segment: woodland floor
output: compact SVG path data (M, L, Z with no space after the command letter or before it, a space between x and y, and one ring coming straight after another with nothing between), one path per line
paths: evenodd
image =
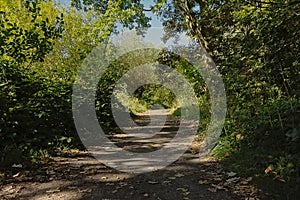
M13 166L5 176L0 184L0 199L28 199L32 200L43 199L81 200L86 199L150 199L226 199L273 199L270 195L258 188L253 182L251 177L243 177L236 173L223 169L219 162L208 158L200 160L197 154L198 145L195 141L188 150L177 161L166 167L152 172L142 174L126 173L115 170L102 164L94 158L87 152L75 150L71 150L56 157L51 157L48 161L43 164L28 167L20 165ZM168 115L166 125L170 128L150 139L139 140L124 136L124 134L115 134L111 139L119 146L129 151L138 152L145 152L153 151L162 146L176 133L178 122L176 118ZM136 119L142 123L147 120L147 114Z

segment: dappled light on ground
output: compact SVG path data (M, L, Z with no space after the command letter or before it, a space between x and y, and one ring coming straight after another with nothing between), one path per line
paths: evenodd
M78 151L69 151L60 156L53 157L46 163L42 165L29 168L20 168L14 169L12 174L1 184L0 199L62 199L66 200L97 199L221 199L244 199L248 198L259 199L268 199L265 193L258 188L252 183L252 177L240 177L237 173L223 170L219 163L209 158L200 160L197 153L199 147L195 141L187 152L184 154L174 163L162 169L147 173L142 174L126 173L118 171L104 165L94 158L88 152ZM119 133L111 136L111 140L117 145L125 149L129 152L133 151L142 153L156 150L168 142L176 133L177 128L179 122L177 118L168 116L166 124L168 128L150 138L138 139L140 138L129 137L125 134ZM125 161L134 165L140 162L147 162L147 160L140 161L132 159ZM145 117L137 120L146 120Z

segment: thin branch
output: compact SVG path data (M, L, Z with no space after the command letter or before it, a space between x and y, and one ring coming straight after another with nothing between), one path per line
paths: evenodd
M300 3L300 1L298 0L296 0L286 4L277 2L269 1L269 2L257 0L250 0L250 2L249 3L254 6L262 8L266 8L268 7L262 5L274 5L280 7L287 7Z

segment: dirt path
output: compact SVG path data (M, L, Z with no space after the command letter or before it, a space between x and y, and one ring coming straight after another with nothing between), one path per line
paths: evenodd
M22 166L14 166L12 172L0 186L0 199L61 199L68 200L91 199L203 199L271 199L252 184L252 177L241 177L237 174L233 172L224 171L218 162L209 159L201 160L197 157L197 143L193 143L190 149L175 162L167 167L153 172L142 174L124 173L108 167L100 163L86 152L76 151L72 151L66 152L63 156L51 158L48 162L41 166L33 167L27 169ZM165 115L167 120L162 131L150 138L136 138L120 133L114 135L111 139L114 143L128 151L137 152L147 152L154 151L160 148L173 137L178 129L179 120L160 110L155 114ZM148 113L136 119L137 123L144 124L149 123L148 118ZM137 129L141 131L139 126L127 127L132 130Z

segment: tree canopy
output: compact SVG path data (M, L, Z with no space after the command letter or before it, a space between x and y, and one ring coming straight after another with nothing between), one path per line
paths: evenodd
M224 128L219 142L212 152L213 156L234 162L231 166L237 170L253 163L258 165L249 169L250 173L265 173L275 179L299 183L300 99L300 59L300 1L295 0L156 0L150 9L145 7L145 2L140 0L72 0L69 8L50 0L0 0L0 164L7 167L17 160L28 159L34 162L49 154L53 154L64 148L83 148L75 130L72 114L72 87L79 68L86 57L101 43L120 31L122 27L126 29L135 29L141 32L149 28L151 19L147 13L152 13L158 16L162 22L165 33L164 40L169 40L168 36L184 33L195 40L210 54L222 76L226 89L228 112ZM106 126L113 132L115 126L109 110L112 90L120 77L131 67L143 63L149 58L138 51L127 54L113 63L99 82L97 94L97 108L98 115L107 116ZM188 62L169 51L161 50L155 62L168 65L182 74L193 83L201 109L201 116L207 124L211 113L210 106L209 91L201 76ZM180 110L172 93L165 88L153 84L138 89L128 102L123 104L133 110L133 114L146 110L154 104L160 103L172 110L174 115L180 114ZM128 37L127 43L134 45L140 42L137 38ZM249 159L238 161L234 159L244 155ZM206 127L204 124L199 131L200 136Z

